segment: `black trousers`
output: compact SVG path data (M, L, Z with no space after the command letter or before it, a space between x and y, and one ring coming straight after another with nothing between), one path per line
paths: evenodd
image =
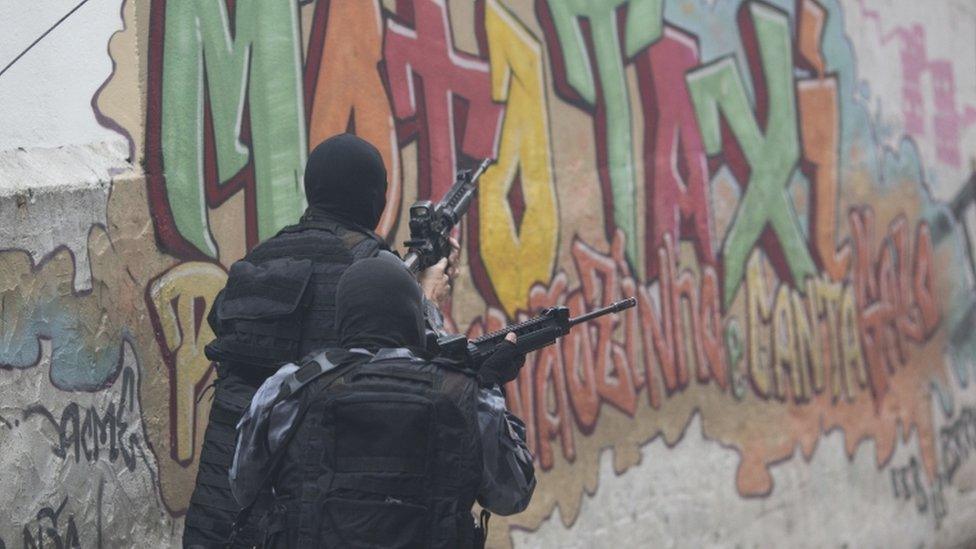
M218 364L217 369L217 379L214 385L214 396L200 456L200 462L195 487L185 519L183 542L185 548L203 548L226 547L232 532L232 527L240 509L229 488L228 472L232 463L236 440L236 426L260 385L274 373L273 369L257 369L234 365ZM232 547L252 547L261 543L261 534L257 525L258 517L254 517L238 534Z

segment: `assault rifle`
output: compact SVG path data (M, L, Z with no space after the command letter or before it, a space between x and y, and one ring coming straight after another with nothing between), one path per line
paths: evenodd
M451 249L449 238L452 230L466 213L475 194L477 180L492 161L484 159L475 170L459 170L456 175L456 180L440 202L435 205L429 200L416 201L410 208L410 239L403 243L409 249L404 259L405 265L414 273L422 271L449 256Z
M617 313L635 306L637 302L633 296L623 300L615 302L607 306L573 318L569 318L569 308L562 306L544 309L538 316L523 322L489 333L470 341L463 335L455 334L444 336L437 340L437 350L440 355L465 362L468 367L474 370L479 369L486 359L494 352L496 347L508 333L514 332L517 336L516 348L519 354L526 354L553 344L559 338L568 334L572 327L598 317L613 313Z

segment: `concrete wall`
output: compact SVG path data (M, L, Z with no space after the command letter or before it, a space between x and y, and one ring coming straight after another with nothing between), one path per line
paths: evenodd
M976 222L970 173L976 150L976 9L969 0L592 0L588 1L238 0L229 12L223 2L89 0L84 3L49 0L0 6L0 67L5 67L49 28L54 29L0 75L0 499L0 547L177 545L195 473L213 372L201 349L213 337L203 318L232 261L302 212L301 172L309 145L350 127L380 147L391 173L390 207L379 228L395 242L404 239L406 204L444 191L456 166L497 155L463 235L465 263L450 314L458 329L476 334L550 305L565 304L578 313L625 295L637 295L640 305L621 317L591 324L531 359L508 389L509 405L526 421L540 477L536 498L525 514L492 520L493 547L768 546L953 547L976 541L976 305L970 235Z

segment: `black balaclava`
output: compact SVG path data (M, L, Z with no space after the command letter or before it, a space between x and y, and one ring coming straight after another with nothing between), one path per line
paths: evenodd
M305 195L311 210L322 212L342 220L352 222L370 230L374 229L379 221L386 203L387 175L381 154L372 144L352 134L345 133L332 136L321 143L310 153L304 172Z
M421 289L416 280L399 259L388 253L383 253L379 256L361 260L354 263L343 273L338 282L336 297L336 324L340 346L347 349L363 348L373 351L383 348L405 347L417 350L424 349L425 336Z

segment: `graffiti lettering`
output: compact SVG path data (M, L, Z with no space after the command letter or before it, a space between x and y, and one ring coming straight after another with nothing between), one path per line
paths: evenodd
M22 530L23 538L23 548L28 549L43 549L47 541L48 547L80 549L81 545L73 512L69 514L59 527L59 522L67 504L67 495L57 508L45 507L38 511L36 517L36 530L31 529L31 525L25 525Z
M71 291L71 285L65 286L64 281L73 279L76 258L63 248L39 265L34 265L27 254L15 252L3 262L9 282L21 277L26 283L8 283L0 289L0 369L29 369L39 364L49 356L51 382L61 390L99 391L112 384L119 374L122 358L122 328L114 323L106 312L92 306L109 298L110 291L104 286L95 285L89 295L78 295ZM47 269L47 276L34 276L30 274L42 268Z
M446 6L443 0L411 0L399 4L398 14L405 20L388 19L383 47L386 71L390 85L394 113L398 120L398 132L401 144L415 138L418 142L418 198L440 197L453 182L455 170L461 153L476 159L494 157L502 112L501 106L492 102L489 65L477 57L459 52L454 48Z
M552 45L551 54L557 93L578 106L592 112L597 143L597 167L604 192L606 233L612 236L614 227L622 228L628 243L627 256L632 261L637 261L637 210L634 198L636 189L633 150L633 118L621 51L630 58L660 37L663 23L663 0L536 0L536 10L547 36L547 42ZM623 37L619 32L617 11L626 8Z
M222 269L211 263L190 262L181 264L161 275L149 287L147 301L156 330L157 341L169 371L171 430L171 455L174 460L185 463L191 461L195 454L194 441L206 418L206 410L199 410L198 397L211 375L211 362L204 354L204 346L214 339L213 331L204 318L217 293L226 283L227 275Z
M756 93L756 114L750 107L744 82L732 58L726 58L688 73L687 79L707 153L713 156L725 150L726 161L745 191L734 219L725 237L722 250L723 302L727 308L744 278L746 259L757 242L771 257L781 279L789 280L800 290L805 279L816 274L794 207L785 190L799 158L796 109L792 78L792 48L788 17L765 3L751 2L742 5L739 18L744 45L749 54Z
M537 285L530 291L530 310L559 305L568 306L574 315L621 298L622 291L638 296L638 307L621 318L607 316L587 329L574 330L558 344L529 358L521 376L506 388L510 404L525 419L532 449L537 449L541 467L546 470L554 464L552 441L558 439L565 459L572 461L575 454L573 422L582 435L593 432L602 404L608 404L633 417L639 391L646 388L651 407L661 406L661 387L667 397L688 389L692 378L703 384L713 380L723 392L730 386L729 354L724 346L717 277L713 268L703 265L698 272L678 267L676 249L668 236L659 252L660 277L654 286L635 281L625 259L623 231L617 231L609 254L605 256L577 239L571 248L580 287L568 288L566 274L559 273L548 288ZM869 387L870 358L862 345L864 309L857 297L858 283L844 284L818 278L808 278L803 293L782 283L769 292L761 252L755 251L748 267L746 288L747 316L746 363L748 378L755 395L803 405L828 390L831 402L853 402L858 393ZM920 322L920 338L938 323L938 312L930 308L930 251L924 224L920 226L914 257L907 256L908 240L898 237L897 228L885 245L893 245L896 256L915 263L894 268L896 273L907 268L910 276L885 282L902 289L904 280L911 284L916 310L887 320L896 328L901 317L902 330L912 330ZM483 319L475 319L471 334L502 327L506 315L502 311L490 309ZM869 256L866 239L854 238L854 257ZM886 273L883 254L871 272ZM872 391L871 396L878 402L882 396Z
M636 59L645 119L644 156L649 165L645 169L646 192L645 210L651 213L645 232L648 250L652 252L665 246L665 238L671 238L675 243L685 238L693 243L700 263L714 266L711 233L711 219L708 195L708 171L703 144L688 89L684 84L684 74L699 64L698 48L694 38L666 24L662 37ZM657 277L660 267L656 253L645 253L646 279Z
M814 0L802 0L798 12L797 52L800 63L813 73L813 77L799 80L797 84L797 105L800 118L800 135L803 157L800 167L810 180L813 191L809 209L810 231L813 257L833 281L840 281L847 273L850 262L850 248L846 243L835 250L837 215L837 193L839 162L838 156L840 136L836 75L825 75L826 63L822 56L820 43L827 15L826 10Z
M950 423L941 428L939 434L942 460L937 474L930 480L924 476L916 458L912 455L907 465L900 467L892 467L890 471L893 498L905 500L914 500L917 513L926 514L930 508L938 529L948 512L944 493L946 488L952 484L959 470L976 452L976 407L962 407L958 416Z
M951 423L940 429L940 437L942 460L942 471L948 484L953 481L959 469L971 456L976 450L976 408L970 407L964 407L957 418Z
M216 207L242 188L247 193L248 213L245 226L251 245L270 236L297 218L304 206L302 187L306 142L302 92L300 29L296 3L286 0L240 0L230 15L224 2L160 2L152 5L157 21L165 17L164 34L153 38L163 41L160 76L163 83L150 99L150 108L163 111L158 123L149 126L148 165L150 200L162 246L183 255L217 257L217 243L208 222L208 208Z
M399 214L402 190L395 130L389 103L377 65L382 59L382 20L377 0L325 0L317 3L313 19L305 71L306 87L306 108L309 118L309 149L313 148L325 139L337 133L352 131L377 147L381 154L388 173L387 203L384 213L376 228L378 234L387 235L396 224Z
M530 449L537 450L542 469L550 469L554 463L551 441L558 438L565 458L571 462L575 454L572 423L584 434L592 432L602 404L606 403L631 416L636 412L639 389L647 388L650 404L655 408L660 405L660 388L656 381L660 376L668 395L688 387L693 372L698 383L714 382L725 391L729 382L727 358L722 346L717 282L714 270L706 266L700 279L690 270L678 271L675 252L669 238L660 253L662 279L656 292L634 280L625 257L624 234L619 230L615 235L610 256L603 255L579 240L574 241L572 252L581 287L568 289L565 273L559 273L547 289L538 284L531 289L529 301L531 311L564 304L574 316L621 298L622 290L638 297L638 307L619 318L607 316L567 335L561 343L529 356L519 378L505 387L510 406L526 421ZM500 328L504 323L504 313L490 308L485 317L474 321L468 336ZM625 336L622 342L613 336L621 325ZM643 364L638 358L638 348L643 348Z
M101 449L108 447L108 461L115 463L120 456L128 471L135 471L137 451L142 451L140 438L137 432L128 432L131 422L139 420L133 417L135 398L135 375L131 368L125 367L122 374L122 384L118 402L110 402L102 414L93 406L83 410L77 403L68 403L57 420L54 414L43 405L34 405L24 410L23 417L25 421L35 416L42 416L58 433L58 444L52 448L54 455L62 459L69 459L72 451L77 464L82 458L91 463L99 461Z
M674 245L666 235L665 246L657 252L662 269L656 301L650 287L637 285L638 309L642 325L651 329L644 331L642 338L647 379L653 379L651 358L655 358L659 366L666 391L670 394L687 386L690 371L697 363L696 376L699 381L706 382L712 377L724 389L728 381L726 359L720 343L721 321L719 317L718 286L715 270L704 267L699 283L690 269L679 270ZM686 307L691 321L690 325L684 321ZM689 341L693 352L687 352Z
M927 225L923 223L917 227L914 254L909 253L910 248L907 223L903 216L896 218L889 227L888 234L879 248L878 256L872 265L873 232L874 218L870 208L851 211L850 220L855 252L853 280L859 312L859 322L872 390L876 398L881 399L887 390L887 376L895 372L895 366L905 364L907 359L905 347L907 342L922 343L939 323L939 315L931 286L933 278L932 244Z
M944 496L944 490L947 484L942 474L937 475L929 487L916 457L912 455L907 465L900 467L891 467L890 472L893 498L908 501L914 501L916 510L920 514L926 514L931 509L936 528L940 527L943 519L949 513Z
M498 159L479 180L479 193L476 238L470 240L476 281L482 278L478 272L481 262L489 282L481 293L497 296L498 302L509 316L514 316L517 309L526 309L529 289L533 283L549 279L556 259L558 239L558 215L551 163L550 142L545 97L541 45L516 18L495 1L485 3L485 24L491 69L492 99L507 104L502 124Z
M925 43L926 33L921 25L916 24L908 28L897 28L885 40L895 37L899 42L902 71L903 116L908 130L917 135L925 135L927 125L925 119L926 104L923 92L923 76L929 76L933 92L933 103L935 110L931 120L931 129L936 141L936 153L939 160L953 166L959 166L962 160L959 147L961 130L976 122L976 108L968 104L962 113L957 109L955 77L951 62L946 59L929 59Z
M747 302L748 372L753 389L760 396L803 402L825 389L828 380L834 401L843 395L850 401L856 391L867 383L864 360L858 340L857 312L852 288L819 279L808 279L805 295L782 285L776 290L774 299L770 299L760 258L757 253L749 262L746 287Z
M915 498L917 510L921 513L927 512L928 506L928 497L926 488L922 480L922 471L915 457L910 458L908 465L904 467L891 469L891 476L894 495L896 498L900 497L907 500Z

